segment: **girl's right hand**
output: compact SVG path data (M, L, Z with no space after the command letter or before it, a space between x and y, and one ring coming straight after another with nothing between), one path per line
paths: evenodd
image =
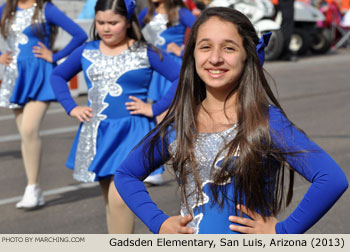
M74 108L73 108L70 113L70 116L77 118L80 122L84 122L85 121L89 122L91 117L93 116L91 108L86 106L78 106Z
M12 61L13 57L11 56L11 52L9 52L2 54L0 57L0 63L6 66L8 66Z
M183 216L179 215L177 216L173 216L164 221L160 228L159 233L160 234L193 234L194 230L192 228L185 226L193 219L191 215Z
M176 44L177 43L172 42L168 44L167 47L167 51L176 55L179 57L181 56L181 53L185 46L184 43L181 47Z

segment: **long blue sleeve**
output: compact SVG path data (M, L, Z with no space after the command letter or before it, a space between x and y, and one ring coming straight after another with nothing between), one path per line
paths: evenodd
M5 7L5 3L1 5L0 8L0 19L2 16L2 14Z
M152 105L153 115L156 116L160 114L167 109L170 105L176 92L181 66L177 62L173 60L171 56L164 52L161 52L163 59L161 59L159 54L150 47L149 46L147 51L150 64L153 69L158 72L162 75L167 79L173 83L165 95L159 99L156 103Z
M87 36L83 29L73 21L69 18L61 11L51 3L47 3L45 10L45 15L47 22L58 26L62 28L69 33L72 37L71 41L62 49L58 52L53 55L53 61L56 62L60 59L70 54L73 50L79 46L85 41L87 40Z
M195 16L186 8L181 8L179 11L179 18L181 23L190 28L192 28L192 27L196 20L196 16Z
M181 8L179 12L180 20L180 22L186 26L187 27L191 29L196 20L196 16L195 16L186 8ZM185 49L182 49L181 52L180 57L184 57L183 56Z
M5 3L1 5L0 8L0 20L1 20L3 12L5 5ZM0 50L0 55L2 55L2 53Z
M296 169L296 171L312 183L302 200L297 207L287 218L276 225L276 233L303 233L313 226L333 205L348 187L348 183L345 175L341 169L329 155L317 145L309 139L301 132L294 127L283 115L279 110L271 106L270 111L270 128L273 141L276 145L288 151L296 151L305 150L309 152L301 153L294 157L290 156L286 161Z
M154 162L151 167L148 166L148 162L143 158L147 156L145 151L151 138L151 135L140 145L130 153L126 159L116 171L114 178L115 185L120 195L131 210L141 219L151 232L158 233L162 224L169 216L163 213L152 200L148 193L146 188L142 180L150 173L164 163L161 155L158 150L161 150L161 141L158 142L158 147L154 152Z
M139 23L141 28L143 28L145 25L144 21L143 21L147 13L148 9L147 7L145 8L139 13L138 18Z
M58 101L59 101L66 111L68 115L72 109L77 106L77 105L72 97L69 89L67 83L71 79L82 70L81 61L82 54L85 47L85 44L84 44L73 51L67 59L61 64L55 68L51 76L50 80L52 88Z

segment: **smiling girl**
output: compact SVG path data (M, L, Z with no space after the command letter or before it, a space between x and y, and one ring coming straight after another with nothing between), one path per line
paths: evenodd
M163 121L130 153L128 157L117 170L115 176L115 185L121 196L136 215L155 233L303 233L321 218L332 206L347 188L348 182L340 167L335 163L329 155L313 142L287 118L269 86L262 67L264 36L260 41L249 19L241 13L229 8L209 8L204 11L193 26L185 52L177 91L173 102ZM182 198L180 215L169 217L156 206L149 196L141 180L157 167L168 161L173 168L180 186ZM290 203L292 197L294 170L299 173L312 183L304 198L290 215L284 220L278 221L275 217L281 208L284 199L285 175L286 170L290 175L286 203Z
M66 165L74 170L73 177L79 181L86 182L99 181L105 201L108 229L109 233L129 233L133 231L134 216L119 196L115 188L113 180L116 169L132 149L151 129L151 120L168 108L175 92L180 68L167 54L162 54L144 41L134 13L135 1L127 0L98 0L95 7L95 21L93 29L94 40L83 45L77 49L54 71L51 80L57 98L69 115L76 118L82 122L75 139ZM145 103L150 81L153 71L157 71L173 83L173 87L156 103L152 105ZM71 96L66 83L81 70L83 70L88 88L88 106L78 106Z
M62 12L53 5L50 0L8 0L0 7L1 25L1 33L7 43L7 49L0 57L0 63L5 65L3 78L0 90L0 107L13 109L18 129L21 136L21 148L27 180L27 185L22 199L16 204L16 208L32 208L45 205L45 201L39 186L39 176L41 156L41 141L39 135L39 129L49 104L55 97L49 82L49 77L57 61L66 56L83 43L87 38L85 32ZM58 27L64 28L73 38L65 47L54 54L52 50Z

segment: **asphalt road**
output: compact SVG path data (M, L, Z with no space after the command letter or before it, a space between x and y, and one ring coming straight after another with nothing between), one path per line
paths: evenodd
M80 184L72 179L72 172L64 166L78 123L73 119L67 116L58 103L52 103L42 125L43 152L42 169L40 181L41 186L45 192L47 205L40 209L33 211L27 211L15 209L15 204L20 198L23 193L26 181L21 156L19 138L11 111L0 108L0 233L36 233L41 234L64 233L98 234L107 232L105 221L104 204L98 184ZM340 50L335 53L319 56L304 57L297 62L266 62L265 67L275 80L279 98L289 117L296 125L305 130L312 139L326 150L337 162L343 169L349 180L350 172L350 104L349 100L350 92L350 50ZM343 196L329 212L312 228L307 232L312 233L350 233L350 218L346 217L350 204L350 190L347 190ZM151 195L160 207L169 215L177 214L179 207L179 193L172 172L165 172L166 183L156 187L148 187ZM295 185L293 203L280 214L279 219L283 219L298 203L309 186L307 181L299 178ZM143 223L136 218L135 233L150 233ZM85 104L86 96L76 98L78 103Z

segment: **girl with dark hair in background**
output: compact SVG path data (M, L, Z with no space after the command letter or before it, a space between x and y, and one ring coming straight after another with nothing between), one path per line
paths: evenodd
M181 0L148 0L148 7L141 11L138 18L142 28L142 32L146 40L162 50L170 52L173 59L181 64L185 40L186 28L191 28L196 19L196 18L185 6L184 2ZM157 101L168 90L171 85L172 84L156 72L152 76L148 97L151 102ZM153 184L161 184L163 181L162 174L165 168L161 167L147 177L144 181ZM160 121L161 117L156 120Z
M21 136L21 148L27 180L27 185L22 200L16 204L16 208L32 208L44 205L45 201L39 186L39 176L41 157L41 141L39 135L39 128L50 102L56 99L48 79L57 61L66 56L87 39L85 32L62 12L49 1L39 0L8 0L0 7L1 25L1 33L7 44L7 49L0 57L0 63L5 65L3 78L0 90L0 106L13 109L18 129ZM73 37L68 45L56 53L52 52L54 42L58 27L61 27Z
M348 182L342 170L327 153L314 143L288 119L269 86L262 67L265 37L259 39L253 26L246 16L232 8L207 8L197 20L192 29L183 59L177 92L168 112L163 120L129 155L117 170L115 176L115 184L118 191L132 211L155 233L303 233L319 220L332 206L347 188ZM181 215L169 217L156 206L147 192L142 180L158 166L168 161L172 165L181 189ZM278 221L275 217L283 205L285 195L287 205L291 202L295 170L312 183L302 200L291 214L284 221ZM290 174L287 195L285 193L286 171Z
M115 188L113 180L116 169L132 149L151 129L151 118L157 116L169 107L175 92L180 69L180 65L173 61L169 55L163 54L153 47L145 42L134 13L135 0L98 0L95 7L95 21L92 29L94 40L86 43L74 51L65 62L55 69L51 79L52 85L57 98L69 115L76 118L82 122L75 139L66 165L74 171L73 175L76 180L86 182L99 181L104 197L106 208L107 224L109 233L133 233L134 216L119 196ZM160 99L153 105L146 103L149 84L153 71L157 71L173 83L173 87ZM81 70L83 70L88 88L88 106L78 106L73 99L67 87L67 82Z

